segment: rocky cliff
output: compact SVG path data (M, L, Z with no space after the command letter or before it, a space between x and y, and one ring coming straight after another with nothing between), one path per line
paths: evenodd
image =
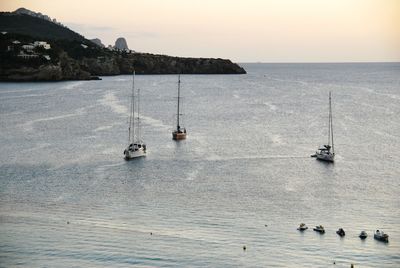
M125 38L122 37L118 38L115 42L115 48L121 50L127 50L129 49L126 41Z
M130 73L132 72L131 68L134 67L136 72L140 74L175 74L179 73L190 74L242 74L246 73L243 68L227 59L199 58L190 58L176 57L143 53L134 53L120 60L121 73Z
M124 74L130 74L135 70L137 74L237 74L241 74L245 73L244 69L228 60L220 59L194 58L184 58L150 54L135 53L115 56L110 56L94 58L83 58L79 60L73 59L64 52L61 53L57 62L52 63L48 63L30 67L24 66L8 68L0 68L0 81L50 81L73 80L85 80L96 79L97 76L104 76Z
M84 70L77 61L71 58L64 52L60 54L58 62L52 63L42 64L38 66L27 66L27 65L18 67L14 66L10 68L0 68L0 81L50 81L73 80L87 80L94 79L90 72Z
M95 38L93 39L89 39L91 42L99 46L100 47L104 48L105 46L99 38Z

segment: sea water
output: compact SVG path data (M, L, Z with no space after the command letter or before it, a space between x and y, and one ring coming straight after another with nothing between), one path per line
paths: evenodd
M0 83L0 267L351 267L400 267L400 63L377 63L373 64L243 64L248 75L181 75L182 121L188 132L187 140L176 142L172 140L176 109L177 75L136 75L136 87L140 89L140 118L143 139L148 147L147 157L126 162L122 154L128 142L128 121L132 76L103 77L103 81L81 81L46 83ZM320 145L328 142L328 95L330 90L332 95L334 142L336 156L334 164L328 164L309 157ZM389 244L373 240L373 233L377 228L389 234ZM322 236L311 229L321 223L327 231ZM295 229L303 222L310 227L302 234ZM357 237L363 229L370 236L364 241ZM341 227L347 232L342 239L334 232Z

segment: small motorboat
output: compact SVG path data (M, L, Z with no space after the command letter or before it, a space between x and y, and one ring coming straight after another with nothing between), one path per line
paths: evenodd
M388 241L389 237L389 236L382 231L378 230L376 230L376 232L374 234L374 238L377 240L384 242L390 242Z
M302 231L304 231L308 229L309 228L305 225L307 224L301 223L297 229L297 230Z
M366 239L368 235L365 231L361 231L360 235L358 236L362 239Z
M342 237L345 236L345 231L341 228L339 228L336 232L338 235Z
M317 227L313 228L313 230L322 234L325 233L324 227L322 225L318 225L320 226L315 226Z

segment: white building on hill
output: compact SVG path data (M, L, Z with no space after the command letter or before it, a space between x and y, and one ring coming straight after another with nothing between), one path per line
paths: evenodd
M35 47L42 47L47 50L50 49L51 49L50 43L49 45L47 42L43 41L35 41L34 44Z
M32 44L25 44L27 45L22 45L22 47L25 51L29 52L33 52L33 49L36 47Z

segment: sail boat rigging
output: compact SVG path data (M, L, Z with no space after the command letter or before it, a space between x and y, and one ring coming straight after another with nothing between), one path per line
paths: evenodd
M178 88L177 107L177 116L176 129L172 132L172 136L174 140L181 140L186 139L187 133L186 128L182 128L180 124L180 85L181 85L180 74L178 77Z
M140 91L138 88L137 93L138 97L137 104L137 116L135 119L135 72L133 72L133 76L132 89L130 113L129 117L128 138L128 145L124 151L124 158L127 160L138 157L145 156L146 154L146 144L141 140L140 125L140 115L139 111L140 105L139 107L140 101ZM135 121L137 122L135 127Z
M320 147L313 156L317 158L319 160L331 162L334 162L335 153L334 150L333 128L332 108L331 101L331 92L329 92L329 110L328 131L328 142L327 144Z

